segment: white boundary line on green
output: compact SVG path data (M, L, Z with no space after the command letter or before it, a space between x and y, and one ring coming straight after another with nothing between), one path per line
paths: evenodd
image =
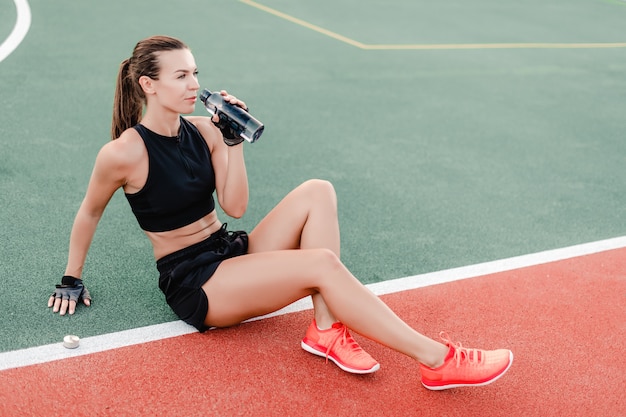
M0 63L13 52L19 45L25 37L29 30L31 23L31 12L27 0L14 0L17 16L15 25L12 31L5 41L0 46Z
M386 281L367 285L377 296L388 294L503 272L549 263L626 247L626 236L610 239L494 261ZM77 349L67 349L62 346L62 334L58 343L0 353L0 371L75 357L153 341L176 337L196 332L194 328L180 321L166 323L84 338ZM309 296L274 313L250 320L251 321L312 309Z
M360 49L367 50L461 50L484 49L588 49L611 48L626 48L626 42L606 43L497 43L475 44L365 44L347 37L323 28L251 0L239 0L241 2L265 12L301 26Z

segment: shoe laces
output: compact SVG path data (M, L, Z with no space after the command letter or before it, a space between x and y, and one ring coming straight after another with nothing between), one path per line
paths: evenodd
M347 356L351 358L361 355L364 351L356 341L351 335L348 329L345 325L341 324L341 328L328 346L326 350L326 362L328 362L328 357L330 352L338 345L343 348L342 356Z
M484 353L481 349L464 348L460 342L454 343L445 332L441 332L440 337L446 344L454 349L454 353L453 358L456 363L456 368L460 367L462 363L467 362L470 364L481 364L484 360Z

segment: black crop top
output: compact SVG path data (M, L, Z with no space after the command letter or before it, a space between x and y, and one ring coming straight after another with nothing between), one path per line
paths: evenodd
M192 123L182 117L179 135L175 137L168 137L160 135L139 124L134 127L143 139L149 158L149 170L146 182L142 189L136 193L125 195L140 226L145 231L158 232L176 229L194 222L214 210L215 206L213 195L215 188L215 178L208 147L200 133Z

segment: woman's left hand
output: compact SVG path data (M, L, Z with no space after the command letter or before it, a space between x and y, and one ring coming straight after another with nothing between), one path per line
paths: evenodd
M224 97L224 100L231 104L239 107L247 111L248 109L247 105L243 101L238 99L234 96L229 94L226 90L220 90L220 95ZM219 123L219 118L217 114L213 116L211 120L215 123Z
M222 134L224 142L230 147L238 145L244 141L244 140L228 123L227 117L222 124L218 112L211 118L211 120L220 130ZM229 94L225 90L221 90L220 94L223 98L223 100L233 106L239 107L245 111L248 110L244 102Z

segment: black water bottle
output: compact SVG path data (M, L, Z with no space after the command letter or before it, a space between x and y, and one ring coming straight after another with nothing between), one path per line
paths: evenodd
M211 116L217 114L221 122L230 127L235 134L249 142L253 143L259 139L264 129L264 125L246 111L237 106L225 101L223 96L219 93L212 93L209 89L204 89L200 95L200 99Z

